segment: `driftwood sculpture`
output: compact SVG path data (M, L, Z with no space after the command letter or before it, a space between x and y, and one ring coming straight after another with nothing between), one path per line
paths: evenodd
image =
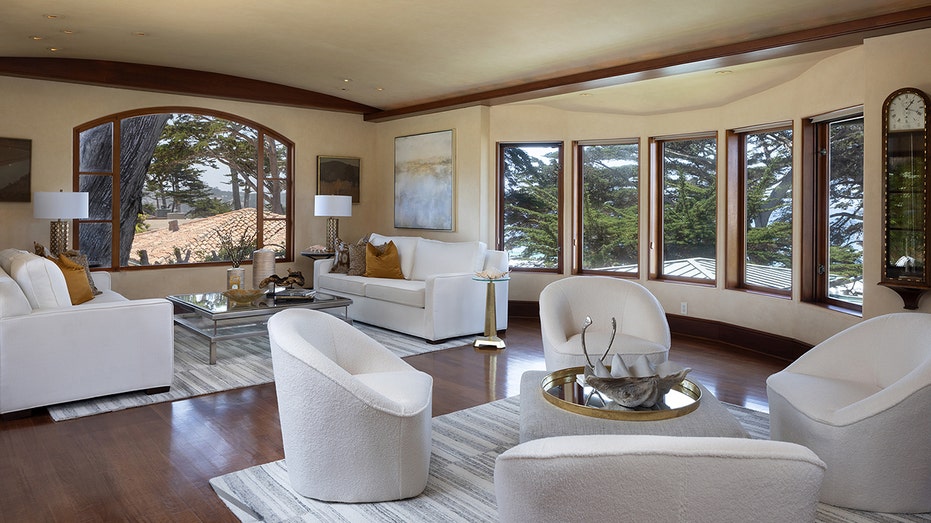
M586 316L581 335L582 349L588 364L584 372L586 383L621 406L632 408L637 407L647 408L662 407L665 394L684 379L691 369L674 370L668 360L654 367L642 354L629 368L618 353L613 356L610 369L604 365L604 359L610 351L616 336L617 325L616 319L612 317L612 334L607 348L601 358L593 363L588 353L585 335L587 329L594 323L590 317Z
M301 271L294 271L289 268L288 271L288 276L283 278L274 274L263 279L260 283L259 288L265 288L270 283L277 285L288 287L292 285L296 285L299 287L303 287L305 280Z

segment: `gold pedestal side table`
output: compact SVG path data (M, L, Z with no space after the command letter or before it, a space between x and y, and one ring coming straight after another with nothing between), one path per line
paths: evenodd
M509 280L507 276L496 278L488 278L477 276L473 276L473 280L482 282L486 282L486 307L484 336L476 339L473 344L473 347L478 350L491 351L498 351L506 348L505 341L497 336L495 283Z

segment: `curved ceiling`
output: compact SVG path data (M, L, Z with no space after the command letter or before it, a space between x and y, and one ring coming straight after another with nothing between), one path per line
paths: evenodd
M928 6L931 1L905 0L776 0L660 0L647 2L628 0L466 0L355 0L347 3L328 0L161 0L143 3L120 0L4 0L0 6L0 57L61 57L155 65L218 73L280 84L346 99L384 112L628 64L755 40ZM782 69L801 68L801 61L781 64Z

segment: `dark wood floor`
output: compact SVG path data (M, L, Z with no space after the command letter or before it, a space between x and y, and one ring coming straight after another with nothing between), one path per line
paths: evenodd
M269 384L57 423L44 414L20 420L0 422L0 521L21 522L137 521L208 522L237 521L214 494L207 481L212 477L283 458L274 384ZM538 320L512 318L506 336L508 349L493 357L465 346L407 358L412 365L434 376L434 415L440 415L519 393L520 375L526 370L544 368ZM783 368L787 362L694 339L674 336L670 359L693 368L691 377L700 381L723 401L766 411L765 377Z

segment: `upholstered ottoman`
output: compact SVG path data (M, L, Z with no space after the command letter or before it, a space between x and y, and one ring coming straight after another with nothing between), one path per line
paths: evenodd
M650 435L747 438L748 434L730 412L705 388L699 384L702 394L699 406L696 410L680 417L655 421L624 421L595 418L567 411L552 404L543 397L541 383L548 371L527 371L522 375L520 402L520 443L544 437L593 434L629 434Z

